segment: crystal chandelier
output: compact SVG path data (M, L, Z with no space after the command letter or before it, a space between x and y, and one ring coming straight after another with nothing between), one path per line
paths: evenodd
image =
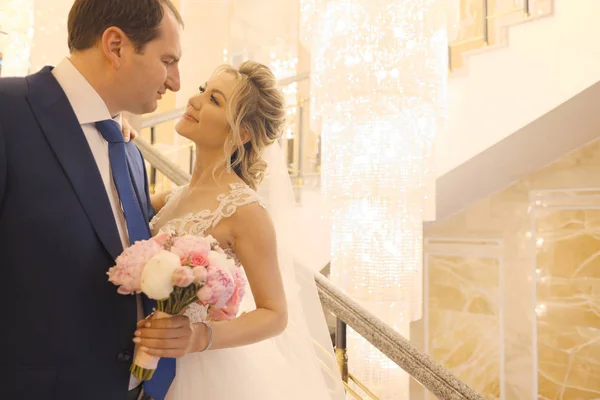
M422 228L425 215L431 215L431 210L424 209L433 193L433 141L444 121L448 67L447 1L441 0L301 0L302 38L311 51L312 61L313 116L322 122L322 187L332 220L331 280L405 337L410 338L410 322L422 318ZM351 372L383 399L407 399L409 395L409 376L356 334L350 333L347 341Z

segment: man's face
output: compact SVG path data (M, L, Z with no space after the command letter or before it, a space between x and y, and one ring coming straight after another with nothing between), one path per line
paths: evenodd
M171 13L165 8L165 14L159 29L158 37L145 45L141 52L135 52L134 48L129 46L123 50L128 53L122 59L122 64L118 74L121 109L136 114L143 114L155 111L158 105L158 100L169 90L175 92L180 89L179 61L181 57L181 41L182 27Z

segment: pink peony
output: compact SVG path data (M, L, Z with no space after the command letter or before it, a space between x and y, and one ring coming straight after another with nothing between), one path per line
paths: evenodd
M198 284L203 284L206 282L207 276L207 271L205 267L201 266L199 267L193 267L191 270L194 277L194 282Z
M194 267L205 267L209 265L209 259L206 253L199 252L195 251L192 251L189 255L189 264Z
M187 287L193 283L195 278L191 268L182 266L177 268L173 273L172 277L172 281L175 286L182 287Z
M171 251L177 255L183 260L188 258L188 257L192 252L197 253L202 253L207 254L210 250L210 241L203 237L199 237L188 235L175 238L172 246Z
M209 304L213 296L213 292L211 287L204 285L198 292L197 294L198 298L198 303L202 305L206 305Z
M208 313L212 320L218 321L221 320L229 320L235 318L239 310L239 307L245 294L246 286L246 279L241 269L238 268L234 274L235 286L234 292L223 308L209 307Z
M234 293L235 287L235 280L233 274L226 269L211 265L207 267L207 277L205 285L198 291L198 296L200 304L207 305L218 308L223 308Z
M116 260L116 265L108 270L109 282L119 286L118 293L123 294L132 294L141 292L141 275L144 267L149 260L162 250L161 246L154 240L139 241L125 250Z

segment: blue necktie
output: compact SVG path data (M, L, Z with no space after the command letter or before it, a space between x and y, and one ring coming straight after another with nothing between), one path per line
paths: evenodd
M113 119L96 122L97 128L108 143L110 164L113 178L119 195L125 218L131 244L137 241L149 239L150 235L148 224L144 217L131 180L127 159L125 145L121 128ZM164 399L175 376L176 360L172 358L161 358L152 378L144 384L144 392L157 400ZM145 313L150 314L155 303L143 295Z

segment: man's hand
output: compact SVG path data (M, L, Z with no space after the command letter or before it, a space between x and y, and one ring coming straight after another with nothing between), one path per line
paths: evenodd
M179 315L168 318L139 320L133 341L140 346L142 350L153 356L172 358L179 358L190 352L195 351L198 333L193 325L187 316Z

